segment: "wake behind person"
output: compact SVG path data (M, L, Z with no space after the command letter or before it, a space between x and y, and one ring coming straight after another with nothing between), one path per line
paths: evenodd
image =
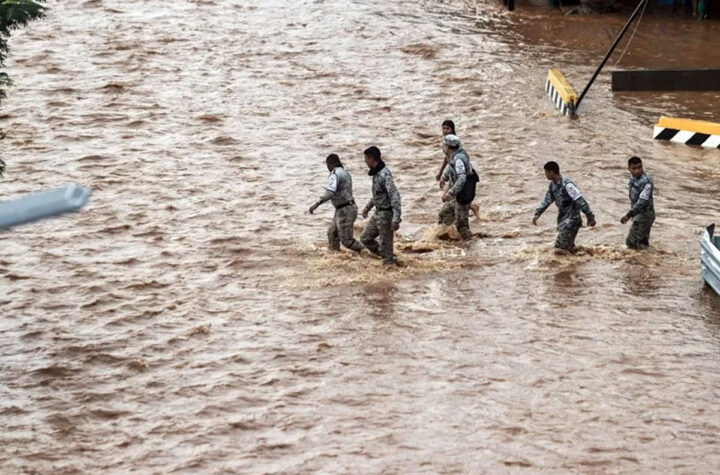
M554 202L558 209L557 227L558 233L554 248L572 253L576 253L575 239L582 224L581 211L587 216L588 225L592 227L596 225L595 217L588 204L575 184L569 179L561 176L559 165L553 161L549 161L544 166L545 176L551 183L543 201L536 210L532 223L536 226L538 219L547 208Z
M372 146L363 151L366 164L370 170L368 174L372 177L372 197L364 209L362 214L365 219L374 206L376 212L369 220L361 235L361 242L368 250L381 257L385 265L390 265L396 263L393 252L394 233L399 227L401 220L401 197L395 185L390 171L382 160L380 151L376 146Z
M356 219L358 210L354 200L352 188L352 179L350 175L344 168L337 154L329 154L326 159L326 165L330 173L325 193L309 208L310 215L323 203L330 200L335 208L333 219L327 231L329 249L339 252L341 243L347 248L357 252L362 251L362 245L353 237L353 226Z

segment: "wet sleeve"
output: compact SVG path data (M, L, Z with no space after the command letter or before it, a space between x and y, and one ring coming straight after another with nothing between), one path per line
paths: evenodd
M465 164L459 159L455 161L455 170L457 175L457 179L453 185L448 191L449 195L455 196L461 191L467 179L467 172Z
M535 217L539 217L550 205L552 202L552 196L550 190L548 189L543 200L540 205L536 208L535 215Z
M652 183L646 183L638 198L636 202L628 213L628 217L633 217L646 211L649 207L650 199L652 196L652 191L653 187Z
M318 205L324 203L332 198L335 194L337 190L338 186L338 178L336 174L332 173L329 178L327 186L325 191L320 197L316 203Z
M593 221L595 218L594 214L591 210L586 200L581 196L581 197L574 201L578 204L579 209L586 215L589 221Z
M391 174L387 174L385 181L385 185L386 191L390 199L391 205L393 212L393 222L401 222L401 198L399 192L396 187L393 179Z
M363 214L367 214L371 211L374 206L374 201L372 197L371 196L370 200L364 208L363 213Z
M578 207L587 217L587 219L591 221L595 219L594 215L589 206L589 205L582 195L579 189L572 183L567 183L565 186L566 190L571 198L576 203Z

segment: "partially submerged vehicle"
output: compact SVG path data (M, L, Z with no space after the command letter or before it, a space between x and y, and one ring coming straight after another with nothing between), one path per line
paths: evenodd
M708 226L702 236L700 253L701 257L701 274L707 284L720 296L720 237L714 235L715 224Z

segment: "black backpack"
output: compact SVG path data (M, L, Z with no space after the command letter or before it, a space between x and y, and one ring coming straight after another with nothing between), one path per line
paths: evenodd
M457 193L456 198L457 202L461 205L466 205L470 203L474 200L476 193L476 186L479 181L479 177L473 167L472 173L467 175L466 180L461 190Z

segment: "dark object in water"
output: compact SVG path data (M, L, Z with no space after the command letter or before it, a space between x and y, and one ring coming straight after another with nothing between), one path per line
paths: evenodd
M720 69L706 68L696 69L674 69L652 70L617 70L612 72L612 91L715 91L720 90Z
M720 237L714 236L715 225L713 224L706 228L701 239L700 246L701 268L701 274L706 283L720 296Z

